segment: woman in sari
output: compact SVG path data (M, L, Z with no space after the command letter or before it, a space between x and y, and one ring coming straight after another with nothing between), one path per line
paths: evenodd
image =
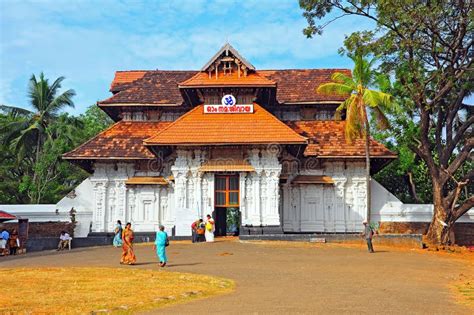
M215 222L212 217L208 214L207 216L207 220L205 226L205 236L206 242L214 242L214 241Z
M132 229L131 228L131 223L127 223L122 235L122 255L120 263L123 264L133 265L136 261L136 258L133 249L133 244L134 234Z
M169 244L168 236L166 232L164 230L164 226L160 225L159 227L159 231L157 233L156 231L155 248L156 252L159 259L160 265L162 267L163 267L167 264L166 248Z
M121 225L121 221L119 220L118 219L117 224L115 230L115 235L113 239L113 246L116 247L121 247L122 245L122 234L123 230Z

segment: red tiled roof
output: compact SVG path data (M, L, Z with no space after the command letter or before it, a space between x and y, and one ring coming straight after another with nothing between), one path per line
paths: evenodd
M331 75L336 72L340 72L350 76L351 75L351 71L347 69L290 69L288 70L259 70L258 72L262 75L277 83L277 100L281 103L315 102L327 101L336 102L344 101L347 96L341 95L325 95L316 93L316 89L320 85L331 81Z
M110 91L114 91L118 90L122 86L128 83L130 83L142 78L147 72L146 70L133 70L131 71L116 71L114 79L111 84Z
M207 73L195 71L174 71L152 70L146 72L141 78L137 78L144 72L142 71L117 72L114 80L111 85L111 91L117 93L104 101L99 102L99 106L107 106L107 104L155 104L153 105L174 104L179 105L183 103L182 97L178 88L178 84L187 80L194 76L208 76ZM315 90L319 85L330 81L331 75L335 72L340 72L350 75L350 70L346 69L295 69L291 70L259 70L256 72L260 78L264 77L277 85L277 100L281 103L314 102L341 102L345 97L338 95L325 95L317 94Z
M106 130L100 133L95 137L86 142L77 148L63 155L64 159L112 159L116 158L123 159L153 159L155 156L147 149L143 145L143 140L150 137L169 125L172 122L153 122L121 121L116 123Z
M5 220L12 220L17 218L17 217L8 213L4 211L0 210L0 219Z
M214 73L210 78L208 72L198 72L197 74L181 83L179 85L180 88L184 87L217 87L226 86L230 87L235 86L249 86L253 87L264 86L275 86L275 82L268 79L261 75L257 72L249 72L247 76L244 76L243 71L239 78L237 71L230 74L224 75L221 72L217 78L216 78Z
M198 106L194 108L157 134L149 139L145 140L145 145L211 145L244 144L281 143L298 143L302 144L306 143L306 139L295 132L259 105L254 104L254 113L250 114L239 113L237 114L204 114L203 105Z
M129 104L180 105L184 102L178 87L178 83L190 78L197 73L194 71L167 71L155 70L153 71L148 71L139 79L126 83L122 83L113 81L112 86L117 93L105 100L98 102L99 106L106 106L109 104Z
M365 140L361 138L356 140L351 144L346 142L344 134L345 121L291 121L285 123L302 136L306 136L309 140L304 153L305 156L331 157L365 157ZM371 157L397 158L396 154L389 150L383 145L372 139L370 143L370 153Z

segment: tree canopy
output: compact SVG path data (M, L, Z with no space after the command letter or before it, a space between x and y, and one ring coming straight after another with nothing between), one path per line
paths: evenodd
M473 106L465 103L466 97L474 93L473 61L474 57L474 2L458 0L436 1L423 0L395 1L355 1L299 0L308 24L303 33L310 37L319 34L329 25L346 16L358 16L376 22L376 28L353 33L347 36L342 54L371 53L380 58L379 70L391 75L394 84L387 92L395 96L403 110L392 118L395 123L389 136L403 152L404 163L411 159L417 163L413 166L426 167L431 183L432 202L434 206L434 215L428 233L428 239L435 243L448 243L450 232L456 220L474 206L473 186L474 170L472 159L472 150L474 145L473 128L474 119ZM405 150L415 153L412 157Z

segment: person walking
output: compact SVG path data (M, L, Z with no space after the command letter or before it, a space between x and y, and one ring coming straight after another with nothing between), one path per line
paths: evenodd
M215 220L211 217L212 216L208 214L205 226L205 236L206 242L214 242Z
M114 231L115 233L115 235L113 239L113 246L117 248L122 246L122 234L123 230L122 228L121 221L117 219L117 223Z
M127 223L124 230L122 234L122 254L120 263L123 264L133 265L136 261L136 257L134 253L133 247L134 233L132 229L131 228L131 223Z
M375 233L374 229L371 227L367 220L365 220L363 221L364 229L363 235L366 239L369 253L374 253L374 251L372 243L372 239Z
M197 229L198 231L200 224L204 221L201 219L197 219L199 220L194 221L191 226L192 232L192 243L196 243L198 240L198 236Z
M169 239L167 233L164 231L165 229L163 225L159 225L159 230L160 231L156 232L155 245L154 247L156 251L159 261L160 267L165 267L168 261L166 253L166 247L169 246Z
M9 239L8 242L9 247L10 255L15 255L17 254L17 250L19 247L19 240L18 233L16 229L13 229Z

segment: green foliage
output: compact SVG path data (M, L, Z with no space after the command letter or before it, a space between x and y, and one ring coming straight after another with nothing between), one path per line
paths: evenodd
M0 184L0 203L55 203L87 177L87 173L73 164L62 160L61 156L91 138L111 124L111 120L95 105L89 107L86 112L78 117L71 116L63 111L64 107L73 106L72 98L75 93L72 89L57 95L64 77L59 78L50 85L44 75L40 73L39 80L33 75L30 81L29 93L32 111L17 107L1 105L0 122L0 176L2 180Z
M449 232L456 220L474 206L473 182L474 176L472 153L474 146L473 126L474 122L473 106L465 103L466 98L474 93L474 40L474 2L450 0L443 1L415 0L402 1L376 0L299 0L309 25L303 32L309 37L320 33L330 24L345 16L355 16L375 22L375 28L353 33L346 37L345 46L340 52L349 56L369 53L379 57L378 70L390 75L394 85L383 87L384 91L395 96L402 109L391 114L392 130L378 135L385 143L396 143L391 147L399 153L401 159L391 165L379 175L379 179L391 185L390 190L398 192L404 201L413 198L422 202L431 201L434 205L436 218L428 231L428 238L437 243L446 243L449 238ZM410 177L409 186L412 191L408 198L405 178ZM385 177L399 176L397 181ZM440 224L443 219L446 225Z

